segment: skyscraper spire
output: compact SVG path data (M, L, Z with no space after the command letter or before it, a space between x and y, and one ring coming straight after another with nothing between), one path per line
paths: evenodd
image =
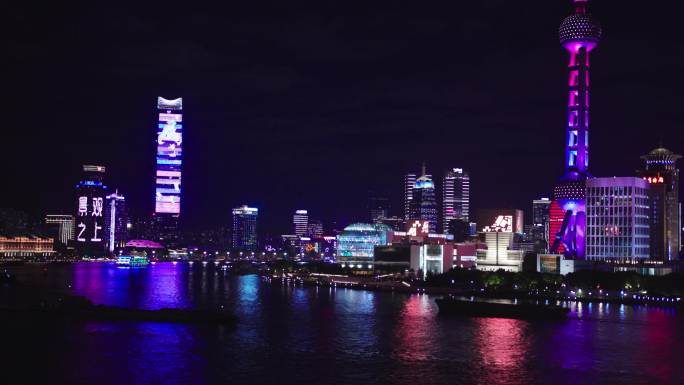
M422 166L421 176L423 176L427 175L426 170L426 163L427 162L423 161Z

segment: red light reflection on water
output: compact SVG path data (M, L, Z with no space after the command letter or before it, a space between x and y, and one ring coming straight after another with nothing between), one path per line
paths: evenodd
M531 341L527 334L529 323L522 320L498 318L474 318L473 322L476 327L474 341L475 360L479 360L482 370L480 384L507 384L519 380L525 381L528 377L526 362L530 357Z
M479 326L475 340L475 349L479 352L482 363L486 366L493 366L503 368L517 367L522 366L525 360L525 356L529 348L529 341L526 335L526 331L528 324L526 321L512 319L496 318L475 318L474 322Z
M644 332L643 341L645 342L638 347L642 354L649 357L649 365L644 365L643 370L650 375L655 377L664 382L670 381L677 376L681 376L683 372L680 365L677 362L682 352L676 349L681 337L677 335L677 331L681 328L681 325L676 323L674 315L676 310L669 308L655 308L653 307L648 309L646 316L646 324L643 328Z
M409 361L415 361L428 360L432 355L431 347L437 345L438 336L429 317L433 311L431 300L428 296L420 295L412 295L405 303L401 311L399 320L396 331L396 341L397 347L395 351L397 358Z

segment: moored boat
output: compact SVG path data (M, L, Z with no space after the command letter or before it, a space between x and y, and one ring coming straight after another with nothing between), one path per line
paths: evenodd
M149 260L144 256L126 255L122 255L117 258L116 264L120 266L141 267L149 265Z

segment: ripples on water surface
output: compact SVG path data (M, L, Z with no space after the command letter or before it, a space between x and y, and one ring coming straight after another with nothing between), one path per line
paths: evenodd
M630 384L683 383L684 319L674 309L597 304L572 305L571 319L564 322L529 321L486 318L447 318L438 316L434 297L325 288L295 288L264 282L257 276L228 276L213 266L161 263L143 269L123 269L110 264L81 263L73 265L49 266L46 274L40 266L23 266L17 274L24 280L68 288L72 293L88 297L95 303L143 308L224 306L238 315L240 322L235 330L218 327L139 322L60 322L49 324L40 320L19 325L6 322L0 330L2 348L0 383L101 384L378 384L516 384L520 383L573 384Z

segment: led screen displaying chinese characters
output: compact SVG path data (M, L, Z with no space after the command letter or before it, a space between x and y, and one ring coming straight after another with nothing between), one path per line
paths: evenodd
M90 193L84 188L78 196L78 209L76 221L76 241L86 243L98 243L102 242L104 236L103 223L103 217L104 199L103 195Z
M156 180L156 184L155 213L180 214L181 183L182 145L182 114L168 110L159 114L159 119L157 135Z

